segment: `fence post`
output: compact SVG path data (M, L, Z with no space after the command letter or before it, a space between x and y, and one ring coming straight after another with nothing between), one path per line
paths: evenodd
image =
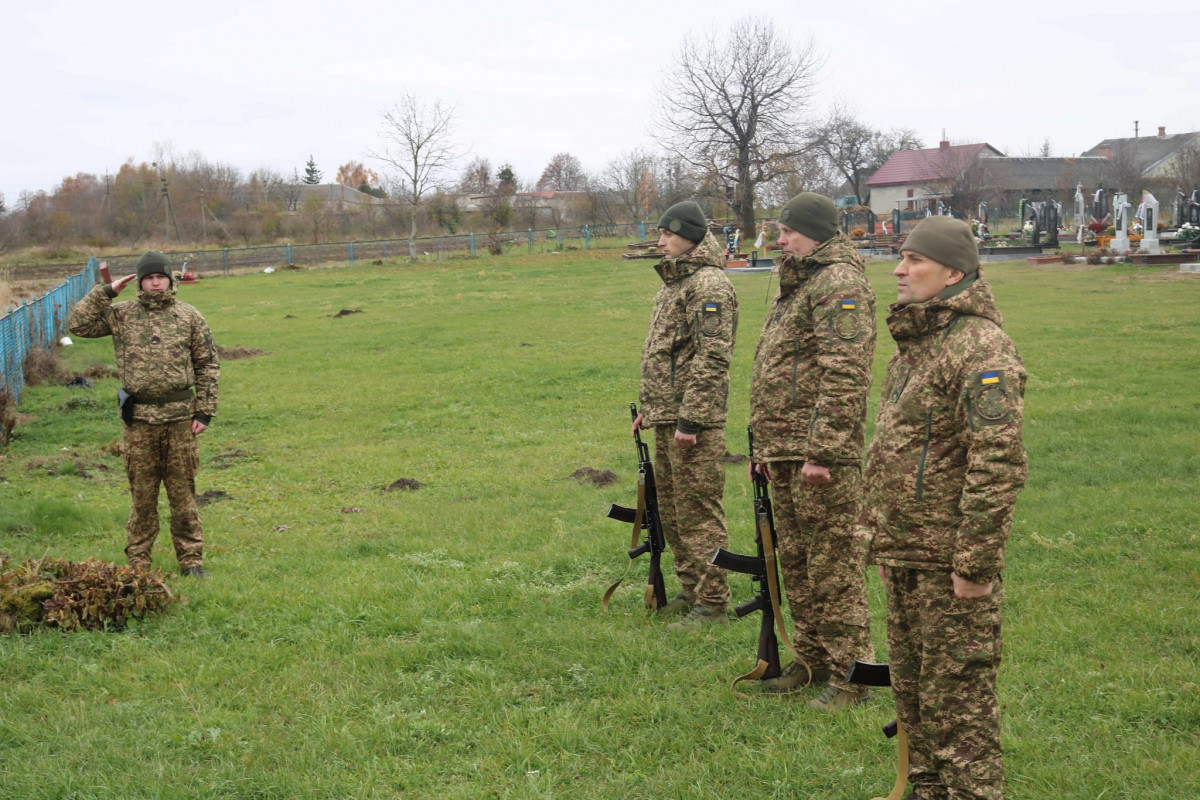
M646 241L646 230L645 221L639 223L640 229L640 241Z
M583 228L583 235L585 243L585 250L590 248L590 227L585 225Z
M469 235L469 241L470 257L476 257L475 235L472 231Z
M439 243L440 255L439 260L445 260L445 254L446 250L445 245L445 237L443 236L439 238Z
M229 252L228 248L222 249L222 256L223 272L224 276L229 276L230 272L229 257Z
M293 266L292 246L290 242L285 245L286 251L286 262L287 266Z
M533 251L534 238L532 229L527 229L528 250L531 255Z
M354 242L348 242L348 252L349 264L351 267L354 266Z

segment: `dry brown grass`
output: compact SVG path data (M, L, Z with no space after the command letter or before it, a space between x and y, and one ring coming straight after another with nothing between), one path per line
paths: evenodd
M0 269L0 316L4 315L15 305L14 300L15 295L11 281L11 269Z
M66 377L58 356L53 349L34 347L28 353L25 360L25 380L27 384L33 386L61 381Z
M9 391L5 388L0 388L0 447L6 447L10 440L17 421L16 406Z

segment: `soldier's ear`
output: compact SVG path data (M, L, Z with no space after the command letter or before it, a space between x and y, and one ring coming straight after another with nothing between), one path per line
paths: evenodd
M965 273L953 267L948 267L950 273L946 281L946 286L949 287L957 284L965 277Z

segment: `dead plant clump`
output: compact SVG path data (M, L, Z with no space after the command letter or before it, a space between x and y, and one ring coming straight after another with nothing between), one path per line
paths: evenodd
M15 293L9 280L11 276L11 270L0 270L0 316L4 315L16 305L14 301Z
M119 377L116 366L108 364L95 364L86 368L81 374L84 377L95 380L113 378Z
M11 394L6 387L0 387L0 447L6 447L11 440L13 431L17 422L16 406Z
M217 345L216 348L219 359L223 361L250 358L271 354L266 351L257 348L237 346L227 348Z
M64 631L89 630L120 630L130 618L141 618L164 611L179 600L166 584L160 568L144 569L91 559L81 562L44 558L27 560L15 568L7 569L4 561L0 559L0 633L27 633L40 626L54 627Z
M33 386L52 383L61 383L66 377L57 353L52 349L41 347L35 347L30 349L26 357L24 366L26 384Z

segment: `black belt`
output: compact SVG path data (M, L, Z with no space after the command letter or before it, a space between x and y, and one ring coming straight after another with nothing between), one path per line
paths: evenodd
M160 406L175 402L192 399L193 394L190 388L188 388L160 396L145 396L139 393L134 396L134 403L141 405L149 405Z

